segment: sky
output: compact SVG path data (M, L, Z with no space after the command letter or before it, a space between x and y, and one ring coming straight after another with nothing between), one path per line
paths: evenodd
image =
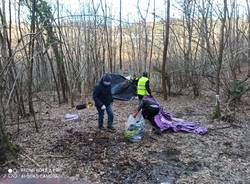
M80 15L81 11L85 4L93 1L96 5L101 1L104 3L106 1L107 5L111 8L113 18L119 20L119 14L120 0L64 0L59 0L62 15L60 16L65 16L70 14L73 15ZM122 18L124 22L133 22L139 20L138 13L137 3L139 4L140 10L144 18L145 16L147 7L149 1L149 9L147 19L148 22L153 20L153 0L122 0ZM181 16L181 5L185 0L171 0L171 4L170 15L173 19ZM159 19L165 17L165 0L155 0L155 4L156 14ZM250 0L237 0L237 3L240 4L240 11L242 15L246 14L246 1L250 1ZM223 0L210 0L219 5L216 8L218 12L220 5L218 4L223 4ZM55 9L57 0L46 0ZM12 13L14 11L14 2L18 2L18 0L11 0L13 7ZM8 18L8 8L6 7L6 13ZM6 0L6 6L8 5L8 0ZM232 0L228 0L229 5ZM197 2L201 2L201 0L196 0ZM0 7L2 2L0 1ZM25 14L25 12L22 13Z
M140 10L143 16L145 17L147 8L148 6L148 0L122 0L122 19L127 22L128 18L131 22L133 19L138 20L138 12L137 3L139 4ZM74 14L80 14L80 8L82 3L91 2L93 1L91 0L59 0L60 4L66 9L67 9L71 12L74 12ZM107 5L112 9L112 15L116 18L118 19L119 17L120 0L106 0L102 0L103 4L106 1ZM164 6L165 0L155 0L155 7L157 16L158 15L164 16ZM153 2L154 0L149 0L149 4L148 15L147 17L149 20L152 19L153 7ZM172 12L172 16L174 16L174 13L178 13L176 7L175 9L173 5L171 10L176 9ZM49 2L54 3L57 1L55 0L48 0ZM100 0L93 0L96 4L100 2ZM179 0L175 0L173 1L177 1Z
M152 17L153 7L153 2L154 0L122 0L122 16L124 21L128 21L138 20L138 13L137 4L138 2L142 15L145 17L146 12L149 1L149 9L148 13L147 20L152 20L153 16ZM92 2L92 0L59 0L59 3L66 9L73 14L80 14L80 10L84 3L88 2ZM171 0L171 12L170 16L174 18L175 17L180 17L181 14L180 7L184 0ZM119 19L119 14L120 0L102 0L102 2L106 2L112 10L112 14L115 18ZM155 5L156 13L159 17L164 17L165 7L165 1L167 0L155 0ZM237 0L237 2L240 6L241 13L244 14L246 11L246 0L242 0ZM214 0L212 1L218 5L216 8L218 9L219 5L222 5L223 1L224 0ZM47 1L55 4L57 0L47 0ZM100 0L93 0L96 4L100 2ZM228 0L229 5L232 0ZM247 0L248 1L250 2L250 0Z
M132 13L137 10L136 9L137 2L138 0L122 0L122 9L124 14ZM79 4L83 2L87 2L89 1L91 2L92 0L59 0L60 4L62 4L74 10L79 10ZM101 1L103 2L107 1L106 2L107 4L112 6L114 13L116 10L118 14L120 4L120 0L103 0ZM139 6L140 4L141 9L142 9L146 10L147 6L147 0L139 0ZM158 7L155 7L159 9L162 5L164 2L164 0L155 0ZM150 6L152 10L153 3L153 0L149 0L151 1ZM100 0L93 0L95 3L99 3L100 1ZM56 0L49 0L50 2L54 2Z

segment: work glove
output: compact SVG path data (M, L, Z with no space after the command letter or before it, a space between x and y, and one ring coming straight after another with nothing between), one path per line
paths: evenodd
M104 106L103 104L101 107L101 110L105 110L106 108L105 104Z

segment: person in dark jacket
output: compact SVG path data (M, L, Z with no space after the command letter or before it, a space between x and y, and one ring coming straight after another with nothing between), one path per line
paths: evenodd
M107 128L113 131L116 129L113 126L113 116L112 105L113 99L111 91L111 76L108 74L104 74L101 79L97 84L93 92L93 97L98 113L98 125L99 129L104 130L103 123L104 115L104 111L106 110L108 117L108 124Z
M159 113L160 109L159 104L158 104L155 102L153 102L149 100L142 99L142 100L138 108L136 113L134 114L134 118L141 110L144 119L145 119L149 120L152 126L153 126L153 130L156 134L161 135L161 131L159 127L157 125L154 120L155 115L157 115Z

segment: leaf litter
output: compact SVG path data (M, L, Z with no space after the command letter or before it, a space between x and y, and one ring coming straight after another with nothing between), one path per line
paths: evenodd
M128 142L124 137L125 123L128 117L137 107L138 101L122 102L116 101L113 108L115 117L114 124L117 131L113 133L106 131L99 131L97 128L97 113L94 107L78 111L68 105L64 105L58 106L53 104L49 107L43 104L37 119L44 119L38 122L39 126L39 133L35 132L33 123L20 124L20 132L16 134L16 126L9 126L8 129L13 141L21 147L21 153L28 156L19 156L17 163L17 168L55 167L59 169L59 176L67 178L73 178L77 180L83 179L92 183L148 183L152 184L163 183L249 183L250 179L250 153L249 144L250 129L249 125L250 119L249 115L250 111L248 104L240 105L236 112L237 122L230 123L221 121L213 121L210 117L213 107L213 100L209 97L203 97L192 99L186 96L179 97L172 97L165 101L159 96L158 99L167 111L172 113L181 118L196 122L198 122L209 129L209 133L203 136L194 134L165 132L160 136L154 134L151 130L152 128L148 121L146 124L146 133L142 141L135 143ZM71 112L76 113L80 116L80 120L76 121L64 121L64 115Z

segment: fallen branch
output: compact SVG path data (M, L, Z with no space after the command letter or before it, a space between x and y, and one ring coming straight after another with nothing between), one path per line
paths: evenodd
M159 140L151 135L149 137L154 140Z
M19 154L22 156L27 158L34 164L38 167L40 167L40 165L33 159L26 154Z
M223 129L232 128L234 126L230 125L227 125L229 126L216 127L208 129L211 130L218 130Z
M208 130L217 130L231 128L243 128L239 125L238 125L231 123L231 124L227 126L217 127L211 128Z
M36 158L40 157L47 158L70 158L70 156L54 155L36 155Z

